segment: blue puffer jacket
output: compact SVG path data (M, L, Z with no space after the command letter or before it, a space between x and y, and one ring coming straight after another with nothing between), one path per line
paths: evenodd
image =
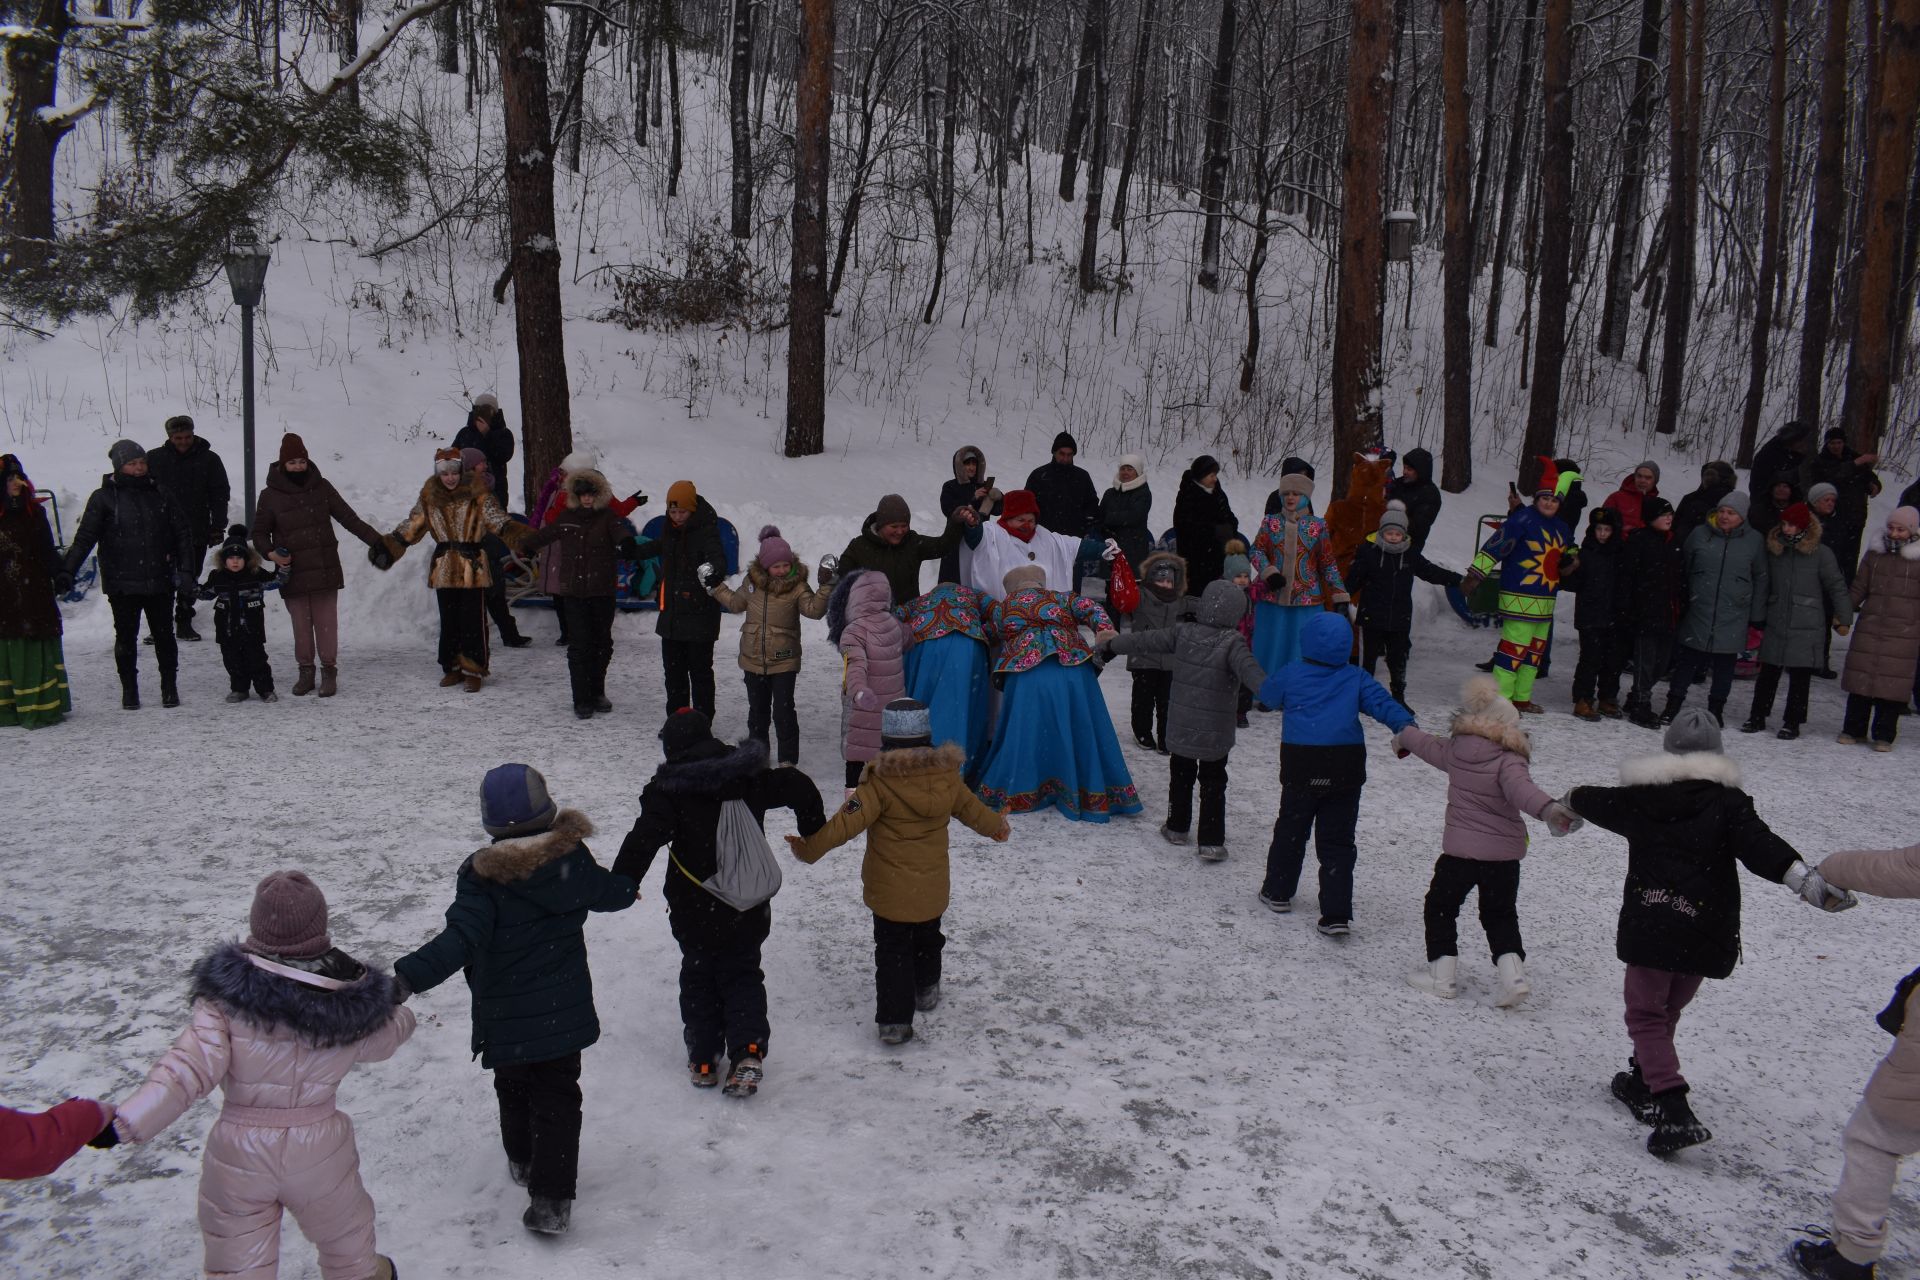
M1326 789L1357 787L1365 782L1365 745L1359 717L1363 712L1396 733L1414 722L1414 716L1371 676L1349 662L1352 642L1352 626L1340 614L1322 613L1306 623L1301 640L1302 658L1270 674L1258 693L1261 705L1285 712L1281 759L1281 784Z

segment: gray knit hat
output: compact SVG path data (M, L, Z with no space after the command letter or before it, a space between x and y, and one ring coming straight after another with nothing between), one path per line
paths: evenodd
M248 951L286 958L309 959L322 956L333 948L328 932L328 909L323 893L303 871L287 870L273 873L258 882L250 912L249 933L243 944Z
M1661 470L1658 464L1651 460L1644 460L1639 463L1635 469L1637 471L1644 468L1652 472L1656 485L1661 477Z
M1380 518L1378 528L1383 531L1390 527L1398 528L1403 531L1408 531L1410 527L1404 504L1396 500L1390 502Z
M1663 738L1663 747L1666 752L1676 754L1703 752L1719 753L1722 749L1722 735L1719 723L1709 711L1696 707L1684 707L1676 713Z
M1838 494L1836 486L1827 482L1820 482L1811 486L1806 495L1806 501L1811 506L1829 497L1837 498Z
M905 499L897 494L887 494L880 499L872 523L879 526L894 524L911 523L911 511Z
M1744 522L1748 517L1750 508L1750 498L1747 493L1734 489L1722 497L1716 505L1716 509L1723 508L1730 509L1736 512Z
M932 735L930 712L925 704L910 698L900 698L888 702L882 711L882 730L883 746L889 749L897 749L931 745Z
M145 457L147 451L137 443L129 439L119 439L108 449L108 456L116 473L132 461Z

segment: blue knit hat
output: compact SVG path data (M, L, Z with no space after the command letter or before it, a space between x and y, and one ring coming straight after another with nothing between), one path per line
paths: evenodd
M891 700L883 709L882 720L883 745L889 749L906 748L931 745L932 733L929 709L925 704L910 698Z
M493 838L500 839L543 831L551 827L557 814L557 808L551 799L543 775L527 764L510 763L493 768L486 775L480 788L483 827Z

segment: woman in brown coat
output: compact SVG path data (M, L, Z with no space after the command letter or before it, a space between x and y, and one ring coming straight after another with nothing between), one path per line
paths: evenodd
M1836 741L1847 745L1867 739L1870 730L1875 751L1892 751L1899 719L1913 690L1916 663L1920 663L1920 510L1902 506L1889 515L1885 528L1868 538L1869 547L1853 579L1850 591L1858 616L1841 683L1848 696L1843 730Z
M333 525L336 521L370 548L381 545L378 531L361 519L311 461L300 435L287 432L281 442L278 462L269 467L262 492L257 499L251 534L256 551L289 571L281 592L293 625L298 676L291 693L299 697L315 691L316 656L320 670L318 697L334 697L337 687L338 596L345 582Z
M35 728L58 722L71 705L62 652L62 620L58 608L56 578L62 571L49 525L23 467L14 454L0 455L0 724Z
M428 580L438 599L441 628L438 658L444 673L442 688L463 684L467 692L478 692L490 670L484 595L491 582L491 571L480 541L490 531L517 548L528 527L508 517L494 498L485 472L478 468L463 468L460 449L439 449L434 456L435 475L425 483L409 516L369 552L369 560L384 571L402 557L408 547L429 536L436 544Z
M623 544L632 542L612 507L613 497L604 475L595 469L583 468L570 471L564 485L565 507L523 540L520 549L527 554L551 545L544 572L568 643L568 662L574 710L579 720L613 710L604 685L612 653L612 623L616 611L617 565Z
M769 525L760 529L758 554L747 567L743 584L736 590L722 582L711 589L712 596L729 612L746 614L741 633L739 656L749 700L748 737L767 746L770 723L777 728L779 766L797 766L800 732L794 698L797 675L801 665L801 618L821 619L826 613L831 594L808 586L808 567L798 560L776 526Z

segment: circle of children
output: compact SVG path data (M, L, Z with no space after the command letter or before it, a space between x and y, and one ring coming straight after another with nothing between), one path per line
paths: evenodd
M1170 760L1164 840L1224 860L1227 759L1251 704L1283 714L1281 797L1258 899L1275 913L1291 913L1310 834L1319 860L1318 931L1340 940L1352 922L1355 829L1366 772L1363 714L1449 779L1444 838L1425 903L1427 962L1406 980L1440 999L1457 996L1457 913L1477 889L1501 1008L1529 995L1516 899L1530 816L1558 837L1589 823L1625 837L1629 856L1617 937L1632 1058L1610 1085L1663 1157L1706 1140L1675 1051L1676 1024L1705 979L1729 977L1739 950L1738 865L1830 912L1854 906L1853 892L1920 897L1920 848L1834 854L1812 868L1759 815L1720 739L1737 654L1763 632L1747 733L1765 728L1782 672L1790 682L1780 738L1796 737L1831 634L1854 633L1845 664L1845 742L1890 749L1920 658L1920 520L1909 494L1857 556L1874 474L1836 430L1815 453L1810 430L1789 425L1764 447L1754 473L1778 479L1753 499L1715 462L1678 510L1658 494L1658 465L1640 464L1573 535L1586 499L1572 462L1544 460L1531 502L1513 504L1463 576L1421 554L1442 504L1425 450L1356 458L1349 495L1314 513L1312 467L1290 458L1251 540L1243 541L1213 458L1198 457L1180 479L1171 550L1151 536L1145 463L1129 455L1100 497L1066 434L1021 490L997 489L979 448L960 449L941 497L942 533L915 533L906 500L887 495L844 552L814 575L771 526L738 587L726 584L717 513L689 480L672 484L661 536L642 542L620 524L646 497L617 500L590 455L567 457L524 522L506 514L511 435L492 397L483 397L402 522L383 535L360 519L288 434L250 528L225 531L225 472L183 417L151 454L124 440L60 562L19 460L8 457L1 543L11 622L1 649L15 720L48 722L28 700L63 677L53 599L98 544L126 707L138 707L136 631L147 618L167 706L177 705L175 638L192 640L192 600L211 597L235 701L273 696L260 619L263 590L277 586L296 625L297 694L336 692L337 520L383 570L430 538L444 685L476 692L488 674L489 537L531 556L560 607L576 715L605 714L617 560L659 559L665 755L611 870L593 860L582 814L557 807L532 767L504 764L481 783L481 824L491 839L461 866L445 930L382 974L331 947L323 892L300 871L276 872L257 886L246 941L219 947L194 969L191 1023L137 1091L117 1106L76 1099L38 1117L7 1111L0 1151L8 1176L44 1175L79 1148L149 1140L217 1086L227 1100L208 1138L200 1200L208 1274L273 1274L282 1208L291 1209L332 1280L395 1274L374 1249L374 1211L334 1089L353 1064L391 1056L415 1028L404 1001L463 971L472 993L473 1050L494 1074L509 1174L530 1193L525 1226L550 1235L568 1228L581 1130L580 1051L598 1039L582 926L589 912L625 909L662 848L672 931L682 950L681 1002L691 1084L746 1099L762 1082L770 1028L760 956L781 874L762 829L769 808L794 810L793 855L807 863L864 833L864 897L873 914L878 1038L898 1046L939 999L951 819L1004 842L1010 815L1054 808L1069 819L1104 822L1142 809L1096 680L1108 659L1129 659L1133 738ZM1920 1148L1920 1018L1907 1018L1917 970L1881 1017L1897 1037L1848 1126L1831 1233L1795 1242L1795 1260L1819 1277L1872 1276L1900 1158ZM1664 728L1663 753L1627 762L1618 786L1577 786L1557 800L1529 777L1528 714L1560 589L1578 593L1574 714ZM1440 737L1419 728L1404 699L1415 578L1472 592L1497 585L1499 648ZM797 761L801 618L823 619L843 662L844 803L831 815ZM713 736L713 656L722 610L745 614L739 653L750 705L746 738L732 746ZM1078 592L1107 560L1107 606ZM202 535L220 554L204 584L195 581ZM1685 706L1690 684L1710 675L1707 709ZM939 586L919 591L928 560L940 560Z

